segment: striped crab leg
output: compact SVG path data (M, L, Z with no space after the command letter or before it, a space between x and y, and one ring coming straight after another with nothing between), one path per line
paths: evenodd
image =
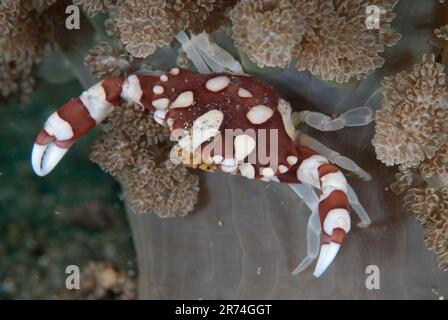
M312 234L318 234L321 228L321 243L319 257L313 274L318 278L328 268L336 256L346 235L350 231L351 225L351 221L349 213L350 209L350 204L348 196L349 187L345 177L339 169L334 165L330 164L328 160L311 149L301 146L297 146L298 152L302 161L297 164L296 175L298 182L309 187L307 188L292 185L295 192L305 200L312 210L314 214L310 217L309 230L308 240L314 242L308 244L309 248L308 257L293 272L294 274L303 271L312 261L317 255L319 249L316 238ZM312 191L312 187L320 190L321 194L318 200ZM320 223L320 229L316 224L318 220Z
M50 116L47 120L43 128L38 135L35 141L32 153L32 167L36 174L43 177L52 171L72 145L88 132L108 117L119 103L121 99L131 102L139 103L151 110L151 104L153 93L151 89L160 78L153 76L141 76L131 75L125 79L123 78L113 78L107 79L93 86L78 97L65 104Z

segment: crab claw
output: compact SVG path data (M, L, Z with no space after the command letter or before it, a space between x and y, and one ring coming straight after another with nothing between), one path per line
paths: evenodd
M31 159L33 169L36 174L40 176L44 176L51 172L73 144L104 120L113 111L114 107L122 98L128 101L137 102L141 95L140 80L134 75L128 77L126 80L122 78L110 78L96 84L82 93L82 95L66 103L49 117L36 139L33 149ZM141 78L152 84L156 78L150 76Z
M61 110L53 113L48 119L36 139L32 153L32 166L35 173L40 176L44 176L54 169L57 164L63 157L75 140L75 134L74 129L71 123L60 115L60 112L68 108L64 106ZM76 105L72 102L68 104L71 109Z
M96 122L82 102L80 98L76 98L67 103L49 117L44 126L36 138L32 152L31 160L33 169L36 174L43 177L52 171L72 145L90 130L96 126Z
M350 231L350 217L348 211L345 209L334 209L329 212L326 217L323 224L323 243L321 247L319 256L313 275L316 277L320 277L330 265L335 258L341 246L341 244L345 236Z
M35 173L40 176L44 176L51 172L54 168L59 162L68 150L68 149L60 147L54 142L50 142L48 145L42 145L35 142L32 152L32 166Z

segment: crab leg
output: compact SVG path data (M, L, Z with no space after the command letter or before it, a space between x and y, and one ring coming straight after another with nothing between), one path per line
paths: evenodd
M358 227L363 228L365 228L369 226L371 222L371 220L366 211L359 201L357 196L355 192L352 187L348 184L347 186L348 190L348 196L350 204L360 219L360 223L358 223Z
M319 213L318 208L319 198L316 193L313 189L313 187L305 184L288 184L292 189L307 205L312 211L312 213L309 218L307 226L307 258L306 256L295 270L291 274L296 274L301 272L307 268L319 254L320 241L321 231L321 227L319 217Z
M207 33L203 32L197 35L191 35L191 39L183 30L174 37L181 43L183 49L187 54L199 73L205 74L213 72L217 73L218 72L229 71L242 74L243 72L242 68L239 62L233 58L233 56L215 43L211 42Z
M340 116L336 118L332 118L322 113L310 111L302 111L298 113L298 122L300 123L304 122L309 126L321 131L334 131L339 130L345 127L363 126L368 124L374 120L375 112L367 106L363 106L361 107L355 108L347 111Z
M319 189L322 193L317 204L317 209L313 208L308 227L309 235L308 234L309 246L308 257L293 271L296 273L302 270L309 265L316 255L316 234L318 230L316 226L316 215L318 214L322 231L322 244L320 250L318 261L313 274L318 277L325 271L334 259L338 252L345 236L350 230L351 223L349 213L350 207L347 195L348 191L348 185L344 176L337 167L331 164L325 157L306 147L298 146L297 149L302 162L297 166L297 178L300 183ZM295 186L294 188L303 199L311 199L309 195ZM313 201L307 200L305 201L311 205Z
M142 104L149 109L152 98L152 90L145 90L145 88L152 88L154 83L159 80L157 77L149 76L141 76L131 75L125 79L121 78L111 78L96 84L76 98L64 105L50 116L35 141L32 153L32 167L36 174L40 176L44 176L51 172L72 145L88 132L103 121L113 111L114 106L118 105L121 99L132 102Z
M305 270L319 254L319 250L321 233L322 228L320 223L318 206L319 204L319 198L311 185L303 184L289 184L292 190L302 199L312 212L309 218L307 226L307 255L301 262L291 273L295 275ZM347 195L351 206L359 217L361 221L358 225L358 227L366 227L370 225L371 221L367 213L359 201L354 191L351 186L347 183ZM334 187L332 190L336 190Z
M318 206L319 198L314 190L312 186L304 184L289 184L290 188L299 196L312 211Z

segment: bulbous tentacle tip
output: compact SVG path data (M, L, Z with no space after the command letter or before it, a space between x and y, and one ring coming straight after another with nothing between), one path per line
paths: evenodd
M339 250L341 245L337 243L333 242L331 242L327 244L323 244L321 248L319 257L314 271L313 274L316 277L320 277L326 270L330 265L335 258Z
M39 176L44 176L48 174L53 170L63 157L68 150L69 149L59 147L54 143L52 142L46 145L42 145L35 143L33 147L31 158L32 166L34 172Z

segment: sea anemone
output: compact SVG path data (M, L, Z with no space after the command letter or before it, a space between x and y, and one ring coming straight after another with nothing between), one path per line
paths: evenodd
M81 275L82 283L80 290L75 290L75 298L94 300L110 299L117 300L134 300L137 296L137 287L135 278L130 276L127 271L120 270L108 262L91 262L84 267Z
M141 1L135 0L126 0L119 9L119 13L115 19L116 26L120 33L121 40L129 52L136 57L145 57L153 53L157 47L163 46L169 44L178 30L174 28L171 22L174 17L171 13L165 10L165 2L162 0L145 0Z
M92 147L91 160L100 165L102 169L114 176L121 182L132 209L138 213L148 213L153 212L162 217L184 216L193 210L196 203L199 189L197 176L190 173L188 169L180 165L173 165L168 158L169 152L171 146L168 142L168 133L149 116L142 106L124 103L108 118L108 124L111 129L101 133Z
M395 17L393 10L397 0L376 0L336 1L318 0L310 1L303 0L294 2L305 23L305 32L300 42L295 46L293 54L297 61L296 66L298 70L309 70L312 74L320 76L325 80L334 80L340 83L346 82L353 78L361 79L383 65L385 60L377 54L384 51L385 46L393 46L400 40L401 36L391 28L390 23ZM365 9L371 5L376 5L381 8L380 29L367 29ZM337 32L328 32L328 30L337 30Z
M303 25L297 22L299 18L297 14L292 1L286 0L278 0L270 1L249 0L247 1L241 1L231 10L230 17L232 21L232 29L231 33L237 47L246 53L251 60L261 67L267 66L284 68L288 66L292 58L292 49L301 38L304 32Z
M445 25L439 28L436 28L434 31L434 33L436 37L441 39L446 40L448 41L448 25Z
M411 168L402 165L398 166L398 171L395 175L396 181L391 184L391 190L397 194L401 194L409 189L413 187L425 187L429 186L438 189L448 185L448 145L444 145L436 152L435 156L420 163L417 167Z
M91 16L94 16L99 13L103 13L107 12L110 7L119 5L124 1L122 0L73 0L73 4L81 6L86 13Z
M130 53L134 56L140 58L144 58L153 53L157 47L168 45L174 38L177 33L185 29L189 29L196 33L198 33L205 30L209 32L214 31L227 21L226 16L226 9L236 2L232 0L208 0L196 1L192 0L188 1L168 0L124 0L121 6L118 7L118 13L112 16L107 24L111 33L118 34L122 42Z
M117 76L134 71L140 66L140 61L129 54L122 48L117 48L106 42L103 42L90 51L85 59L85 62L89 68L93 76L100 79Z
M27 102L29 95L33 89L35 81L32 75L33 67L40 62L43 57L52 53L57 46L55 38L57 26L60 21L62 15L65 11L65 7L63 2L53 5L54 1L8 1L1 1L0 11L0 95L6 98L19 92L22 102Z
M383 107L376 115L376 122L375 135L372 141L378 158L387 165L391 166L399 164L398 171L395 175L396 181L391 184L391 190L397 194L403 194L403 207L404 211L416 217L425 230L425 243L429 249L434 251L439 261L439 267L443 270L448 270L448 236L447 232L448 222L448 142L446 138L448 131L447 97L446 76L444 72L444 65L436 62L433 54L423 55L423 63L415 65L412 72L402 72L391 77L387 77L382 81Z
M396 194L401 194L409 189L413 185L415 178L415 173L413 169L402 166L398 166L399 169L397 173L396 172L394 176L396 180L396 181L390 185L392 191Z
M362 0L353 1L303 0L294 1L290 0L243 0L235 6L230 15L233 24L231 33L237 47L244 51L252 61L261 67L266 66L286 68L295 57L297 70L309 70L312 74L320 76L325 80L334 80L341 83L346 82L355 77L359 79L364 77L383 65L384 59L377 54L384 51L385 46L391 46L396 44L401 36L392 29L389 24L395 17L393 10L397 0L378 0L374 1ZM365 8L370 5L377 5L382 8L380 29L366 29L366 22ZM338 30L338 32L328 32L328 30Z
M422 176L426 179L430 179L435 176L445 176L448 172L448 145L444 145L439 149L434 157L424 162L419 166L419 170Z
M391 186L391 190L397 194L403 194L403 210L407 213L413 215L422 225L425 230L424 240L429 250L433 250L437 256L439 261L439 267L443 270L448 270L448 236L447 232L448 224L448 177L447 173L448 153L448 145L443 145L432 159L424 160L417 168L409 168L402 165L398 166L398 171L395 175L396 180Z
M429 222L426 226L426 231L424 236L424 240L426 245L428 249L434 251L438 259L439 263L439 267L441 270L448 271L448 221L446 218L443 223L433 224Z
M429 250L433 250L437 255L439 262L439 267L443 270L448 270L448 187L444 187L438 190L430 187L424 188L410 188L404 197L404 205L403 207L406 212L416 216L416 218L423 226L425 230L424 240Z
M5 0L1 2L0 7L0 35L4 35L10 32L13 28L15 22L19 15L20 11L19 6L20 2L15 0Z
M404 197L404 203L403 208L405 212L415 215L417 220L424 225L429 221L433 222L440 218L442 214L446 217L448 196L448 188L445 187L438 191L435 189L430 187L412 188L407 191Z
M389 166L400 164L406 167L416 167L423 160L432 158L440 147L445 144L448 131L448 118L446 77L443 65L436 62L433 54L423 55L423 62L414 66L413 72L402 72L392 77L385 77L382 83L383 101L383 108L376 115L375 135L372 141L378 159Z
M218 29L229 22L228 15L228 11L236 4L237 0L173 0L169 1L166 1L166 8L172 11L175 17L175 21L178 21L179 26L183 29L187 28L195 34L201 33L203 31L210 33Z

